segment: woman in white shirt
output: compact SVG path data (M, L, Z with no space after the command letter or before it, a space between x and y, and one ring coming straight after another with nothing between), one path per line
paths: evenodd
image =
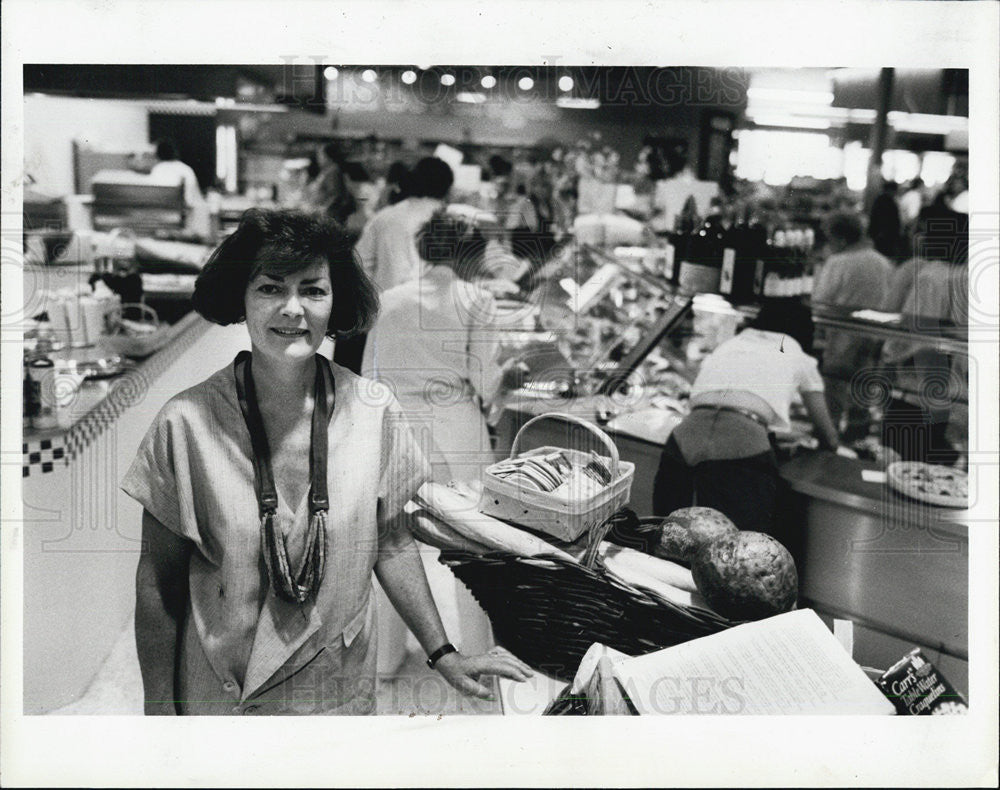
M837 450L838 437L825 403L823 381L816 361L802 349L811 347L811 322L788 305L765 304L753 325L720 346L704 360L692 389L690 414L674 429L663 450L654 485L653 512L659 516L693 504L720 509L741 529L770 532L777 494L778 470L769 435L772 428L789 428L789 405L800 396L824 446Z
M428 221L417 236L416 247L427 267L419 276L383 292L381 312L365 346L362 367L365 375L391 387L413 428L430 449L432 479L437 482L479 480L482 470L495 460L484 412L501 388L504 373L497 359L499 344L494 297L472 281L480 277L487 242L481 233L465 220L440 212ZM421 553L434 597L450 632L459 636L464 650L476 645L487 648L491 640L488 619L465 588L437 560L438 550L421 546ZM399 639L398 635L386 634L387 640Z

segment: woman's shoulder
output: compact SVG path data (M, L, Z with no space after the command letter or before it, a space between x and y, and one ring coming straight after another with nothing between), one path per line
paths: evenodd
M235 404L235 388L232 365L230 364L214 373L206 379L177 393L168 400L159 413L157 420L189 422Z

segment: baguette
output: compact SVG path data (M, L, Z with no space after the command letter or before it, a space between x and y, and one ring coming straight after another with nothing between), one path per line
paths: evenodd
M484 554L493 550L488 546L468 538L426 510L420 508L414 503L408 503L406 509L410 516L410 529L416 539L426 544L442 550L456 550L476 554Z
M518 556L533 557L554 557L575 563L570 555L534 535L479 512L476 500L464 496L454 489L432 482L423 484L414 499L433 515L473 542L488 546L493 550L507 552Z

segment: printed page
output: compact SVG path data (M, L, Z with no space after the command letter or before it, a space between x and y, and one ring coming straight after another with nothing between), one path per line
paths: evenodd
M893 714L893 706L864 674L813 610L800 610L745 625L644 656L616 663L613 671L641 715L684 714Z

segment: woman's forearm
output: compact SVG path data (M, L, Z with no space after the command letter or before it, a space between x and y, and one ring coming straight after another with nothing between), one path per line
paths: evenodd
M135 622L136 645L144 691L144 707L146 715L173 715L179 712L177 706L178 696L175 685L181 628L187 609L189 593L188 576L191 548L190 544L169 531L148 512L144 510L142 526L143 549L136 572L136 599Z
M441 619L433 599L416 543L408 533L404 536L397 536L380 544L379 557L375 567L376 575L394 607L428 654L448 641Z
M141 561L137 575L135 625L136 642L144 693L144 710L147 715L174 715L177 711L177 695L175 685L177 654L182 620L185 608L176 594L169 596L175 600L168 600L160 590Z

